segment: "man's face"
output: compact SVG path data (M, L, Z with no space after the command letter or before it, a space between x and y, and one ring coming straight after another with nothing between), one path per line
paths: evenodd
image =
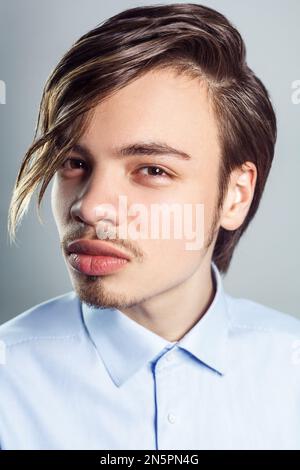
M213 243L207 251L205 246L210 238L218 194L218 169L220 161L220 151L216 123L207 94L205 83L163 70L148 73L96 106L87 130L77 143L89 149L90 157L73 150L66 156L78 159L63 166L55 173L52 190L52 209L59 233L62 249L75 291L83 301L98 307L129 307L156 296L167 294L189 280L205 264L210 264ZM176 238L172 235L168 238L148 236L134 239L117 236L113 239L106 239L103 243L120 249L131 255L131 260L115 272L92 276L70 266L67 246L70 241L81 238L96 240L100 221L99 206L108 204L115 208L115 228L127 218L128 224L133 217L118 213L120 195L126 196L127 209L136 202L144 206L150 224L152 205L178 205L183 208L185 203L192 207L194 230L196 221L196 205L204 204L204 225L196 229L204 231L204 245L199 249L186 250L187 237ZM170 153L161 155L138 154L127 156L117 154L114 149L138 142L163 142L187 154L192 158L181 158Z

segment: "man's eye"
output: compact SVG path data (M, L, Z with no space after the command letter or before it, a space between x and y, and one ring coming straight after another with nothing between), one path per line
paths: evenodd
M72 157L73 158L68 158L63 162L62 167L63 169L68 170L81 170L81 169L85 170L87 169L87 165L85 161L81 159Z
M146 174L145 176L156 177L168 177L170 176L166 171L159 167L155 166L147 166L140 168L139 171L142 170L147 170L147 172L150 168L150 174Z

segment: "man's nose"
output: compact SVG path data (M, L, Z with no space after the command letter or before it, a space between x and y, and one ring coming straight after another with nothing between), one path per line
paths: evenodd
M71 208L71 215L73 219L85 224L94 226L103 219L108 220L115 225L120 224L122 218L118 212L120 191L119 189L120 185L116 181L116 176L113 177L110 171L110 177L107 170L106 173L98 171L98 173L91 176L83 189Z

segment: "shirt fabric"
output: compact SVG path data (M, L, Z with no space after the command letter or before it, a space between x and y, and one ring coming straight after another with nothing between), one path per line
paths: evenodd
M300 321L294 317L248 299L232 297L225 292L220 273L212 261L212 275L216 290L212 303L197 323L178 341L170 342L139 324L116 308L93 308L82 302L73 290L32 307L0 327L0 338L2 346L2 363L0 367L0 448L5 449L162 449L166 450L203 449L300 449Z

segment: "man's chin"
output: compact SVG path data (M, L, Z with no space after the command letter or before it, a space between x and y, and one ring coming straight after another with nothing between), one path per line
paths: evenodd
M114 308L118 309L127 308L132 306L136 304L136 301L132 301L125 295L121 293L111 291L101 283L90 285L79 283L75 283L74 289L81 302L83 302L89 306L93 308Z

